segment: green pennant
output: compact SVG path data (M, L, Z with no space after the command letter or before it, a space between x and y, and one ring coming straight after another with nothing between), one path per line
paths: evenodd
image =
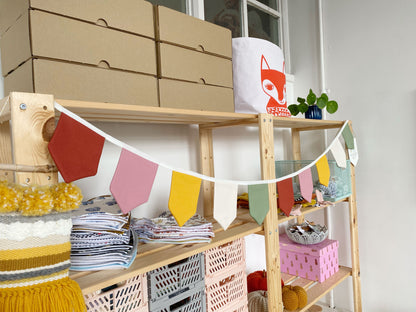
M268 184L258 184L256 185L248 185L248 189L249 207L250 214L255 221L260 225L262 224L269 210L269 201Z
M346 125L343 130L342 133L343 137L348 148L349 149L354 149L354 137L352 133L349 125Z

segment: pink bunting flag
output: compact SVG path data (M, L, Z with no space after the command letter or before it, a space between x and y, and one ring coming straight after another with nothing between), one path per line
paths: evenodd
M289 216L291 211L294 204L294 198L293 185L292 178L289 178L282 181L278 182L277 183L278 201L278 205L280 209L284 212L286 216Z
M300 189L302 197L308 202L312 202L313 187L313 183L311 169L309 168L300 173L298 177L299 177Z
M123 213L127 213L142 204L147 202L153 185L156 173L157 173L158 165L139 156L125 149L122 149L116 170L110 185L110 190Z

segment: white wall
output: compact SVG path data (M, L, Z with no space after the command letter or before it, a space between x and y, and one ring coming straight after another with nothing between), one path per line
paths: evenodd
M324 9L325 45L327 80L330 96L338 100L341 109L330 118L352 120L359 147L360 161L356 169L358 217L363 308L364 312L416 311L415 263L416 253L413 228L416 215L416 208L412 196L416 190L415 145L416 125L413 119L416 114L416 43L414 39L416 2L411 0L405 1L370 0L364 1L323 0ZM311 36L315 36L317 27L316 21L317 1L290 0L289 5L293 73L296 78L295 97L307 87L316 85L316 72L319 64L316 55L316 46L310 44ZM352 309L350 282L335 291L336 305ZM334 236L342 242L346 238L341 234L344 227L340 221L348 215L341 208L335 215ZM348 261L349 246L341 246L342 261Z

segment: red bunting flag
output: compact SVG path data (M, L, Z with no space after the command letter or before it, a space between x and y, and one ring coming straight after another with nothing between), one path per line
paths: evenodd
M279 182L277 182L278 202L278 207L284 212L286 216L289 216L291 211L294 204L294 196L292 178L288 178Z
M158 165L139 156L125 149L122 149L116 170L110 185L110 190L123 213L127 213L142 204L147 202L152 188L157 171Z
M48 145L49 151L63 178L68 183L83 178L96 175L105 140L103 137L77 121L62 112L54 133Z

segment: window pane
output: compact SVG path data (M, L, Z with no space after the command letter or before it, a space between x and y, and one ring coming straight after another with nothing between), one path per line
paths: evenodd
M176 10L181 12L186 13L186 0L147 0L150 2L155 5L160 5Z
M257 1L262 3L276 10L278 10L277 5L277 0L257 0Z
M205 0L204 3L205 16L205 20L212 22L216 24L230 29L232 33L232 37L241 37L241 19L240 0Z
M268 14L253 7L248 6L248 16L249 36L269 40L279 46L278 23L278 19Z

